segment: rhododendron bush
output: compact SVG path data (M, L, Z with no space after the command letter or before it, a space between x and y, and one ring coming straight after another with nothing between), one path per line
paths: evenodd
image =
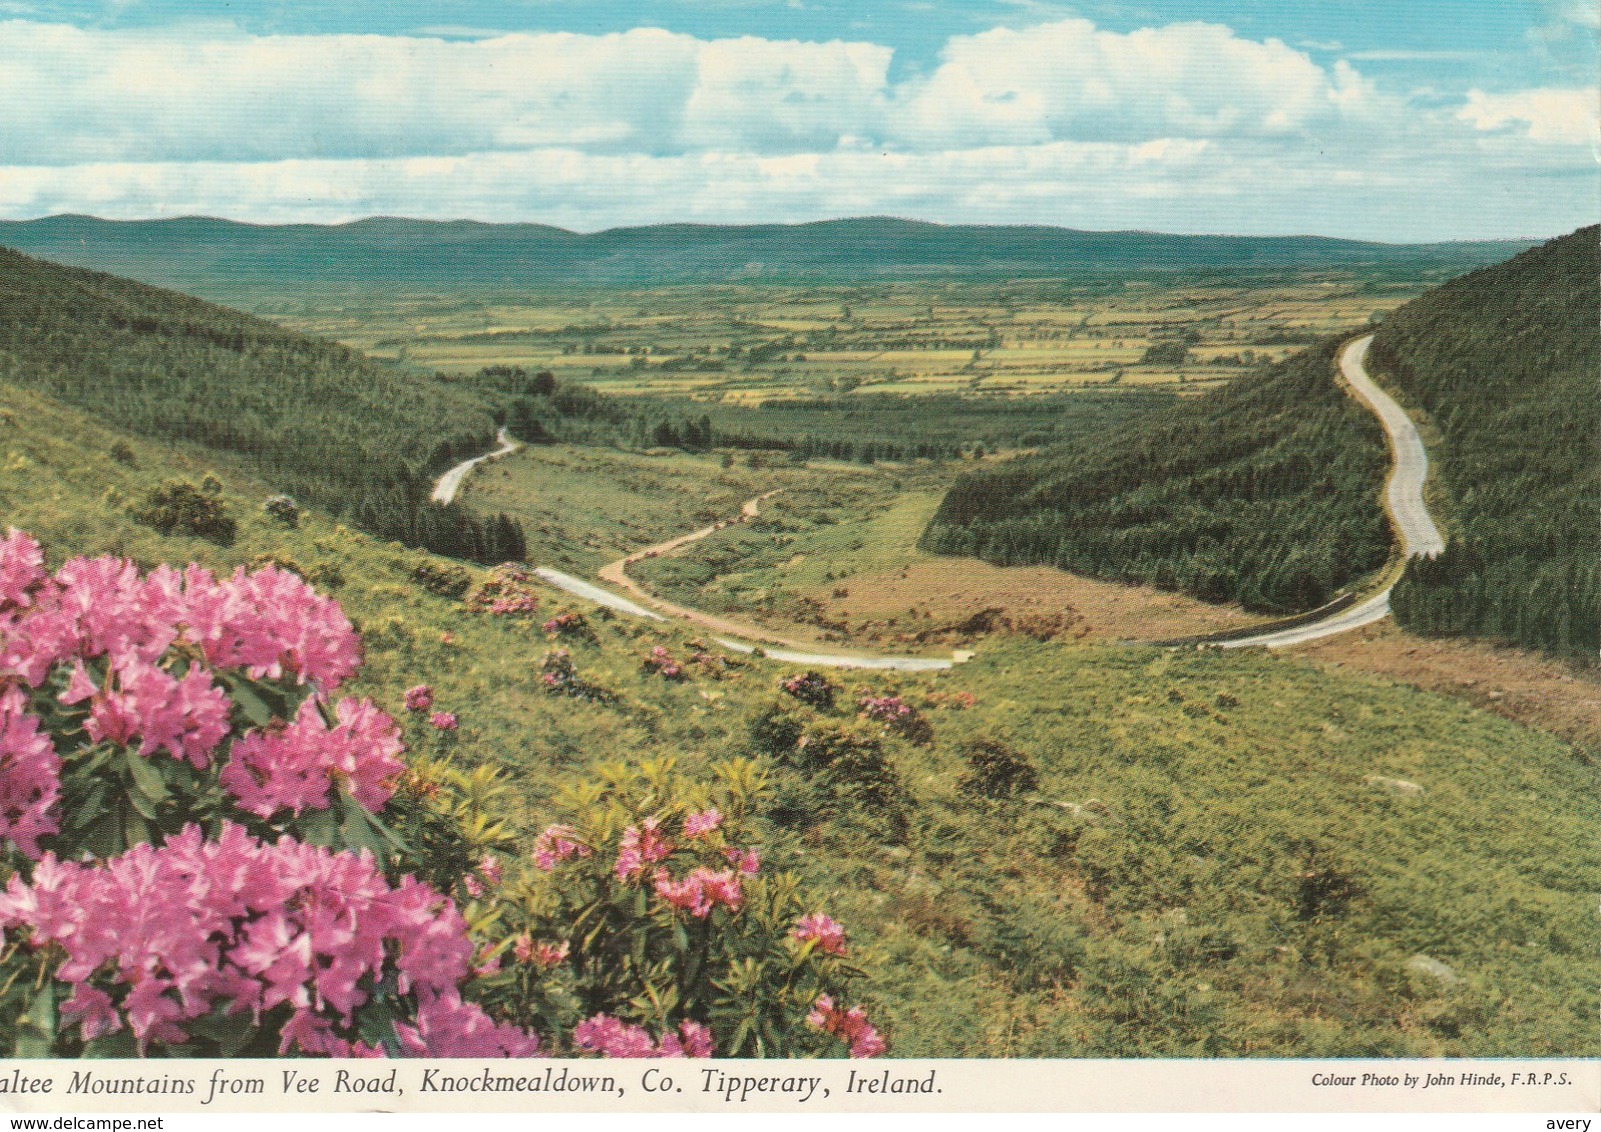
M528 875L506 888L507 922L521 928L511 941L511 957L486 1000L504 1004L520 1022L545 1032L567 1033L574 1018L587 1019L574 1031L576 1047L631 1057L698 1048L732 1057L834 1055L875 1056L886 1043L859 1007L852 1008L849 1028L829 1015L859 975L844 928L807 903L795 876L765 869L751 830L751 808L766 786L757 764L745 759L719 765L711 788L685 785L676 777L672 760L658 760L638 768L604 767L597 781L569 790L558 800L567 817L538 835ZM661 1036L652 1053L650 1035Z
M503 888L503 857L516 843L502 819L507 789L489 765L463 772L444 757L404 760L405 740L439 751L455 739L457 718L422 684L404 694L405 726L369 700L336 694L360 666L360 640L338 605L276 565L220 577L197 566L142 571L120 558L73 559L47 574L40 546L15 530L0 545L0 1046L16 1056L531 1055L546 1052L655 1057L844 1050L863 1056L883 1046L863 1014L836 1015L851 976L843 931L801 903L791 879L759 877L759 858L738 823L757 784L749 766L726 771L718 803L686 809L697 796L633 791L622 771L578 796L593 804L536 840L527 872L541 881Z

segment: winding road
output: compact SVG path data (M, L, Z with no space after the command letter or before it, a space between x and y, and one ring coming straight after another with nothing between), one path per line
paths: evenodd
M777 488L744 503L738 517L724 520L633 553L600 567L598 578L633 595L636 601L557 570L541 567L534 571L550 585L616 611L653 620L679 619L722 635L715 638L722 646L748 655L760 648L766 655L785 662L831 667L925 671L947 669L970 654L956 654L952 659L818 653L746 625L662 600L627 574L628 565L668 553L759 516L761 503L778 493ZM1437 556L1445 543L1422 498L1429 463L1417 428L1398 403L1375 384L1364 367L1372 333L1347 342L1339 354L1339 371L1355 395L1381 420L1393 458L1384 504L1404 558ZM1256 647L1279 648L1301 644L1357 629L1388 617L1393 579L1383 591L1317 622L1232 639L1199 642L1207 647L1228 648ZM478 465L521 448L502 427L498 435L501 448L455 466L440 477L432 496L436 502L451 503L467 475Z
M1341 350L1338 369L1352 390L1381 421L1392 453L1392 467L1385 491L1385 505L1404 559L1437 556L1444 548L1444 541L1427 509L1422 493L1429 462L1417 428L1398 403L1375 384L1365 369L1365 359L1374 336L1370 334L1352 340ZM1389 615L1392 583L1381 592L1324 620L1307 625L1216 643L1219 648L1261 647L1278 648L1305 643L1345 632L1379 621Z
M430 497L433 502L447 505L453 502L465 479L478 465L502 457L518 450L523 445L511 439L506 428L502 427L497 431L497 440L501 446L496 450L463 462L451 468L439 478Z

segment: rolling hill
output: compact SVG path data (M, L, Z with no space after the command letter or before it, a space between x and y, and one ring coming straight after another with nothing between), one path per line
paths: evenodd
M29 221L0 223L0 245L57 261L214 296L244 285L401 285L449 289L587 284L645 286L700 282L856 282L897 278L980 279L1035 278L1070 274L1193 271L1210 273L1352 268L1454 273L1501 260L1528 245L1514 242L1393 245L1313 237L1182 236L1142 232L1093 232L1042 226L949 226L879 217L785 225L726 226L673 224L580 234L544 225L372 218L341 225L257 226L201 217L123 222L64 215Z

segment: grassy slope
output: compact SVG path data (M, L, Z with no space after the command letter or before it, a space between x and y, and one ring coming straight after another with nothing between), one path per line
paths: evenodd
M1392 603L1402 624L1425 633L1497 638L1564 656L1593 660L1601 638L1601 464L1596 460L1601 411L1594 384L1601 369L1601 334L1597 328L1598 228L1591 226L1499 265L1457 279L1392 312L1376 336L1373 356L1404 398L1427 412L1441 435L1436 464L1457 530L1440 560L1410 565Z
M910 801L904 838L876 833L878 815L848 809L771 831L768 860L807 873L872 962L879 1007L902 1054L988 1055L1594 1053L1597 850L1593 835L1594 776L1556 741L1446 700L1368 678L1321 673L1284 658L1006 643L946 676L859 678L860 688L972 692L974 707L926 706L936 737L928 748L890 740L886 752ZM130 441L139 467L124 468L103 456L118 435L75 411L0 386L12 423L0 423L0 509L6 521L38 533L53 556L112 548L147 561L199 558L221 566L269 552L344 572L339 597L365 630L368 664L357 689L393 707L409 683L430 681L442 705L462 711L459 757L503 766L518 788L520 823L534 829L556 784L597 761L676 751L687 766L750 750L750 717L773 698L779 666L761 664L676 685L641 675L637 660L655 642L688 653L682 632L597 619L598 642L573 646L580 671L620 694L612 707L547 696L537 690L537 658L546 646L536 627L475 618L409 582L419 555L313 517L286 533L259 515L268 487L225 471L226 499L242 525L231 549L133 527L116 501L175 469L197 477L209 467L203 453ZM959 740L982 735L1006 740L1035 761L1041 786L1020 802L981 802L960 790ZM1462 978L1450 988L1405 967L1420 952L1450 964ZM790 773L781 782L786 806L818 798L816 785ZM1421 794L1394 795L1368 775L1418 782ZM1334 896L1308 909L1307 886ZM551 612L574 604L552 593Z
M1250 610L1282 612L1314 608L1386 560L1389 539L1377 500L1385 469L1385 450L1377 421L1344 394L1333 378L1332 342L1195 399L1076 444L964 477L953 486L929 526L922 545L936 552L978 557L1001 565L1042 564L1113 580L1150 583L1213 601L1238 601Z

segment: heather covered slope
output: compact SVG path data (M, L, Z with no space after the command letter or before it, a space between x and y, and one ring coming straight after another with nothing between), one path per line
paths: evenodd
M387 537L469 558L498 561L520 554L516 532L502 523L475 520L456 509L427 505L430 478L460 457L486 449L495 430L491 412L482 401L444 382L379 366L345 347L295 334L244 314L120 278L56 265L0 248L0 380L48 394L131 433L159 440L190 441L238 458L279 490L315 502Z
M936 552L972 556L1001 565L1040 564L1113 580L1154 584L1213 601L1236 601L1255 611L1288 612L1314 608L1385 561L1390 540L1377 500L1387 461L1381 427L1334 379L1333 342L1241 378L1219 391L1178 404L1097 437L963 477L952 487L924 534L923 547Z
M1461 635L1507 641L1567 657L1593 659L1601 645L1601 404L1597 394L1601 347L1598 237L1601 229L1592 225L1499 265L1457 279L1395 310L1378 331L1372 351L1377 370L1407 403L1427 413L1441 437L1433 454L1451 525L1447 548L1436 561L1411 563L1391 599L1396 617L1406 627L1431 635Z

